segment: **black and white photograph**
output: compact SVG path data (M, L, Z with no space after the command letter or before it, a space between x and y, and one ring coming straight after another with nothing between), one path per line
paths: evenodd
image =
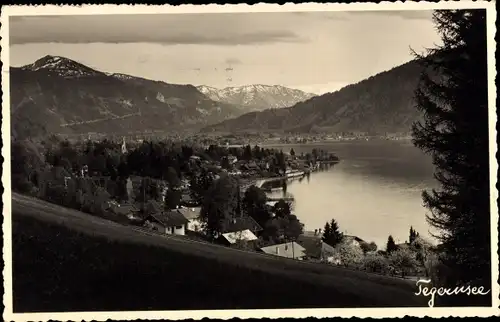
M497 171L495 59L495 3L462 1L445 3L325 4L169 6L6 6L2 8L2 124L5 320L83 320L226 317L358 316L362 317L445 316L490 316L499 314Z

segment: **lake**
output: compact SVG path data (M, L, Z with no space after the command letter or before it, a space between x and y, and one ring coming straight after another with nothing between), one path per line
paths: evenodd
M395 141L375 140L373 141L352 141L295 145L296 144L268 146L281 149L287 153L292 147L297 154L311 152L313 147L337 154L341 161L327 171L312 173L308 181L305 177L301 182L295 181L289 184L287 189L295 198L295 213L308 231L324 227L325 223L333 218L338 222L341 231L350 235L355 235L367 241L374 241L380 249L385 249L388 236L392 234L397 244L408 240L410 226L413 226L420 235L434 242L429 233L430 227L426 221L425 216L428 210L424 208L421 196L423 190L438 186L433 176L434 170L430 156L426 155L407 141Z

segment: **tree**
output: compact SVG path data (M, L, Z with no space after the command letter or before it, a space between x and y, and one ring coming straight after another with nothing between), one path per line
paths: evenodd
M480 285L491 285L490 211L489 177L488 100L486 29L486 10L437 10L433 18L444 44L416 57L426 66L415 94L417 108L424 113L424 120L413 125L412 132L414 145L431 155L436 168L435 176L441 188L423 192L424 205L431 211L427 216L428 222L439 231L435 236L441 241L445 254L444 261L453 273L447 277L446 285L473 283ZM437 70L440 77L435 76Z
M223 233L226 223L233 218L238 205L237 199L238 189L237 183L231 176L224 176L213 182L207 193L202 205L200 216L203 223L206 234L212 239L217 238L219 234Z
M292 213L292 208L291 204L287 202L283 199L280 199L274 206L273 208L274 212L277 217L285 218L289 217Z
M279 243L289 241L294 241L303 233L303 229L304 225L298 220L296 216L292 215L286 217L275 217L268 220L264 226L263 236L275 243Z
M428 257L431 255L432 251L432 245L430 242L419 236L418 237L417 235L410 245L410 249L416 254L416 259L424 268Z
M266 205L267 197L264 191L258 187L251 185L245 192L241 204L243 212L254 219L257 223L263 227L265 226L266 222L270 219L271 215Z
M380 254L374 253L368 253L370 254L366 254L362 260L362 263L363 269L369 272L386 273L388 272L389 268L389 263L388 259L384 256Z
M327 240L329 240L331 236L331 232L330 223L328 222L327 221L324 227L323 234L322 238L323 242L327 242Z
M375 252L377 249L377 245L373 242L368 243L366 242L361 242L360 246L362 249L364 253L373 252Z
M231 162L230 164L229 158L225 156L221 160L221 166L223 169L230 170L232 167Z
M248 145L246 146L245 146L242 157L246 160L252 160L253 156L253 152L251 147L252 146Z
M303 234L303 228L304 226L298 219L295 215L290 215L285 218L284 225L284 231L285 239L288 241L295 241L299 236Z
M410 250L411 249L406 248L402 248L395 251L391 252L389 256L389 260L393 267L401 273L401 277L404 277L413 272L416 268L418 263L415 257L415 253Z
M358 267L362 263L363 257L363 251L358 247L351 243L344 240L339 243L335 246L335 250L339 261L341 265L348 267Z
M243 202L243 206L245 210L252 208L264 207L266 203L267 199L267 197L264 191L260 188L254 185L253 185L246 189L246 190L244 194Z
M190 192L193 199L199 203L203 202L207 193L209 189L212 185L214 181L214 178L212 174L206 171L202 171L201 173L191 178L190 183Z
M412 228L414 227L410 227L409 238L409 244L412 244L415 239L419 236L419 233L415 231L416 230Z
M391 234L388 238L386 249L386 252L389 254L398 249L393 238Z
M166 176L166 180L169 186L169 188L179 187L181 183L177 171L172 167L168 167Z
M178 189L169 188L166 193L165 198L165 208L170 210L171 209L175 209L180 205L182 197L182 192Z
M340 232L339 227L335 219L332 219L330 223L327 222L325 226L325 231L323 235L323 241L333 247L340 243L343 239L344 238L343 233Z

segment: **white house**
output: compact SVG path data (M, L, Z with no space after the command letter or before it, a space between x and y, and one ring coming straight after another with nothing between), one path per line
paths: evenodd
M356 236L346 235L344 237L344 241L347 243L351 244L354 246L361 247L361 243L365 242L364 241L364 240Z
M155 213L148 216L145 221L145 226L153 230L166 234L185 235L185 228L188 222L188 221L180 212L176 211L168 211L166 212Z
M188 221L187 226L187 230L198 232L201 231L202 226L202 222L200 219L201 207L182 207L177 210L177 211L181 213Z
M242 231L232 232L222 234L222 236L228 244L233 245L240 241L244 241L246 242L258 240L258 237L254 234L248 229L246 229Z
M278 244L261 248L260 250L265 253L277 256L295 259L301 260L306 257L306 249L299 244L295 242L290 242L286 243Z

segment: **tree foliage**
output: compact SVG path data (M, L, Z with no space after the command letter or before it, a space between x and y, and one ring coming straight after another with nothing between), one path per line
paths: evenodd
M393 238L391 234L388 238L387 244L386 247L386 252L390 254L391 253L396 250L397 250L397 247Z
M416 55L428 70L422 75L416 95L417 108L424 113L424 121L413 124L413 144L431 155L436 168L435 176L441 188L423 192L424 205L431 211L427 216L428 222L439 231L437 235L441 242L446 255L443 259L452 273L444 282L448 285L475 282L485 285L491 285L490 230L490 214L489 175L488 102L486 21L486 10L437 10L434 15L434 21L444 44L435 48L424 55Z
M233 218L235 213L237 212L238 200L238 184L231 176L224 176L219 179L214 181L207 192L210 198L205 198L202 205L200 216L203 223L206 234L211 238L215 238L224 231L226 223Z
M362 263L364 256L363 252L361 248L346 240L343 240L335 246L336 255L341 265L343 265L347 267L351 267L356 268Z
M360 246L364 253L374 252L377 251L377 246L375 242L371 242L369 243L365 242L361 242L360 245Z
M335 219L332 219L331 222L327 222L325 225L322 240L326 243L333 247L334 247L342 241L344 237L343 233L340 232L338 224Z
M408 244L412 244L414 240L418 237L419 237L419 233L415 231L416 230L412 227L410 227L409 238Z
M362 268L367 271L369 272L373 272L385 274L389 271L389 260L384 256L380 254L376 253L369 253L364 256L362 262Z
M389 260L392 266L400 273L402 277L404 277L415 271L417 267L418 263L416 259L415 253L408 248L402 248L395 251L391 252L389 256Z

